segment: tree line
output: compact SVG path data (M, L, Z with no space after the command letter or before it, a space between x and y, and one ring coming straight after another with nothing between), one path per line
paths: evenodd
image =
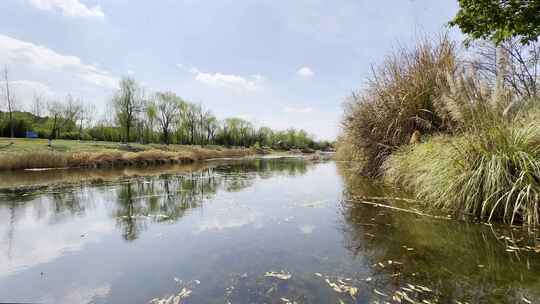
M34 96L29 112L13 111L13 97L11 97L8 112L0 112L0 137L25 137L27 131L33 131L41 138L46 138L51 141L55 139L94 140L130 143L128 142L193 145L215 145L253 147L267 147L275 149L329 149L332 143L324 141L316 141L314 137L303 130L291 128L284 130L274 130L265 126L258 127L245 119L235 118L218 119L211 111L202 105L189 102L172 92L157 92L147 95L144 90L133 78L125 77L120 80L118 89L109 102L105 117L96 120L96 107L70 95L63 100L46 101L42 96ZM5 76L4 86L9 89L9 78Z

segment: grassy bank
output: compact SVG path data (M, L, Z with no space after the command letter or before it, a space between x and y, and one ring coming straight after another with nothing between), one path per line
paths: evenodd
M245 148L227 148L216 146L195 146L173 145L166 146L154 144L148 145L134 144L126 145L117 143L90 141L62 140L54 140L52 147L48 147L47 140L37 139L15 139L12 145L9 138L0 138L0 170L12 170L36 168L50 168L81 167L87 168L161 164L168 163L190 163L207 159L241 157L255 154L254 150Z
M481 220L498 220L512 224L523 223L533 226L540 224L539 206L540 200L540 123L534 116L527 115L511 120L489 120L487 124L453 137L433 137L420 144L404 147L391 155L384 164L386 180L414 191L418 197L427 202L427 206L453 211L457 214L471 215Z
M540 225L540 97L521 94L510 86L496 85L499 79L487 79L485 75L469 65L447 39L437 41L420 43L417 47L410 50L401 50L388 58L374 74L364 90L353 95L346 108L343 123L344 131L338 142L338 157L355 160L360 168L358 173L382 178L390 184L399 186L412 193L428 208L453 212L457 216L468 215L484 221L496 220L512 224Z

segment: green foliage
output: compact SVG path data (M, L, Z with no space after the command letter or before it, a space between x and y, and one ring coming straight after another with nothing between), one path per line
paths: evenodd
M450 24L459 27L461 31L475 39L488 39L498 43L513 37L520 37L523 44L536 40L540 34L540 1L516 0L458 0L460 9Z
M113 99L113 105L117 121L124 131L124 141L130 141L131 136L131 132L135 125L137 116L142 109L142 95L140 87L134 79L125 76L120 82L120 88Z
M113 119L106 119L95 122L92 116L93 111L91 107L85 107L82 102L68 95L65 101L52 101L48 103L46 117L38 117L26 112L13 112L15 137L25 137L27 131L35 131L40 138L81 140L91 140L115 142L138 142L142 144L157 143L191 145L216 145L250 147L256 144L277 149L308 148L312 149L321 148L327 149L331 144L324 142L319 143L303 130L290 129L286 131L276 131L266 127L257 128L249 121L239 118L229 118L221 120L200 105L188 102L171 92L156 92L150 100L145 99L142 91L134 79L124 77L120 83L120 89L110 101ZM10 137L10 125L7 113L0 112L0 137Z

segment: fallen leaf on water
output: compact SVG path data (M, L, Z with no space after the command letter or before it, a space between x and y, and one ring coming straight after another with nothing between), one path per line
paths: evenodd
M274 277L283 280L287 280L291 278L293 276L289 273L284 271L280 272L266 272L264 276L267 277Z
M356 297L358 293L358 288L354 287L352 287L349 289L349 293L352 298L356 298Z
M178 295L179 296L181 297L179 298L185 298L190 296L192 292L192 290L190 290L184 287Z
M354 299L355 299L358 293L358 288L355 287L350 284L343 281L342 279L338 279L337 282L333 282L326 278L325 281L329 286L331 288L335 291L339 293L347 293Z

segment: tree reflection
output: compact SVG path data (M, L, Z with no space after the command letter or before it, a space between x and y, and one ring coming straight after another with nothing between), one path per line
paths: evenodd
M251 186L260 178L269 178L273 176L295 176L305 174L310 165L300 159L261 159L210 163L205 166L191 166L189 170L176 171L172 168L162 170L162 175L157 168L149 168L149 175L145 177L145 170L135 169L126 173L126 169L116 172L120 175L116 178L113 173L100 172L87 173L93 180L98 173L100 177L109 174L110 183L103 180L99 183L68 186L50 187L12 191L0 195L0 211L13 213L24 206L31 208L38 219L46 217L50 224L59 223L76 216L83 216L90 210L94 210L100 201L114 202L114 204L105 204L106 208L111 208L110 214L114 218L123 238L128 241L136 240L145 229L153 223L178 221L192 209L202 206L205 200L211 199L220 191L233 192L242 190ZM77 171L77 181L83 180L84 173ZM32 172L32 179L39 179L37 172ZM45 178L50 177L51 172L45 172ZM74 174L67 172L63 174L70 177ZM10 225L15 226L16 219Z

